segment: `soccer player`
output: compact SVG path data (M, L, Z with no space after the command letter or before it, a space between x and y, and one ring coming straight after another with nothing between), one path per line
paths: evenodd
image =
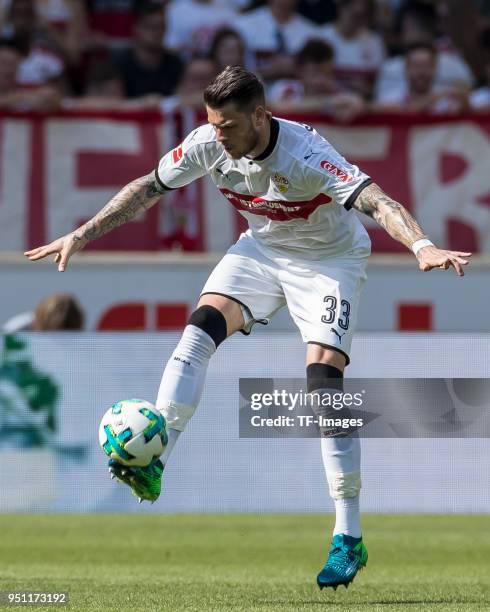
M48 244L24 253L32 261L54 253L59 272L65 271L69 258L87 244L154 205L166 193L208 173L225 198L248 220L249 228L229 250L211 274L179 342L164 371L156 402L167 423L169 442L163 457L144 468L128 468L110 460L111 474L129 485L136 496L153 502L159 496L162 471L174 445L199 403L210 358L226 338L239 330L248 334L255 322L265 323L285 303L307 346L306 372L308 392L341 388L344 369L348 364L350 348L370 245L368 234L352 209L358 210L375 219L387 232L413 252L422 271L453 266L460 277L471 253L440 250L429 240L411 214L355 166L349 163L310 126L273 117L266 109L263 86L254 74L240 67L227 67L203 91L208 123L194 130L177 148L163 156L156 170L127 184L95 217L74 231ZM359 505L360 481L360 439L321 431L321 451L330 493L335 503L336 519L328 560L316 579L320 587L348 585L367 561L367 552L362 540Z

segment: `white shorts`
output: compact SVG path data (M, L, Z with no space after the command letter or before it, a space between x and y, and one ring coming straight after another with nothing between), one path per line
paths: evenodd
M217 265L208 279L201 294L212 293L227 296L241 304L245 320L243 333L249 334L255 322L267 324L276 311L287 304L290 313L302 336L304 343L316 343L337 350L345 355L348 364L352 338L356 323L359 300L366 277L365 269L369 253L365 250L353 250L352 254L320 261L309 261L288 258L287 254L281 255L265 253L251 236L243 234Z

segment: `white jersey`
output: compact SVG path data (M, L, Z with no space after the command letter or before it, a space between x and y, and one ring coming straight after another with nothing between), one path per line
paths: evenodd
M208 173L226 199L247 219L249 226L248 234L254 238L260 248L288 257L317 260L356 253L369 253L370 241L365 229L351 208L353 200L372 180L355 166L347 162L328 142L309 126L291 121L273 118L271 122L271 137L268 147L258 158L231 159L216 139L214 128L208 124L195 129L180 145L162 158L156 171L156 177L163 187L170 189L181 187Z

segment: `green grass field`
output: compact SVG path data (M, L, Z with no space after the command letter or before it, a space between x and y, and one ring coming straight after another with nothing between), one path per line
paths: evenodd
M490 516L369 515L364 517L364 536L370 555L368 565L349 588L317 590L315 578L326 557L331 518L317 515L135 515L0 515L0 590L39 591L70 591L69 606L0 606L0 610L63 610L118 612L154 612L162 610L228 611L253 610L299 611L304 610L416 611L421 610L460 611L490 610Z

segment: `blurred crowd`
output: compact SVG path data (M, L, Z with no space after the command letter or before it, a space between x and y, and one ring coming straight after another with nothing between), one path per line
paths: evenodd
M49 112L64 108L92 109L105 108L161 108L170 111L177 107L202 105L202 89L224 66L241 64L259 74L267 86L270 105L276 111L327 112L340 121L348 121L365 112L403 112L454 113L490 111L490 0L62 0L0 0L0 109Z

